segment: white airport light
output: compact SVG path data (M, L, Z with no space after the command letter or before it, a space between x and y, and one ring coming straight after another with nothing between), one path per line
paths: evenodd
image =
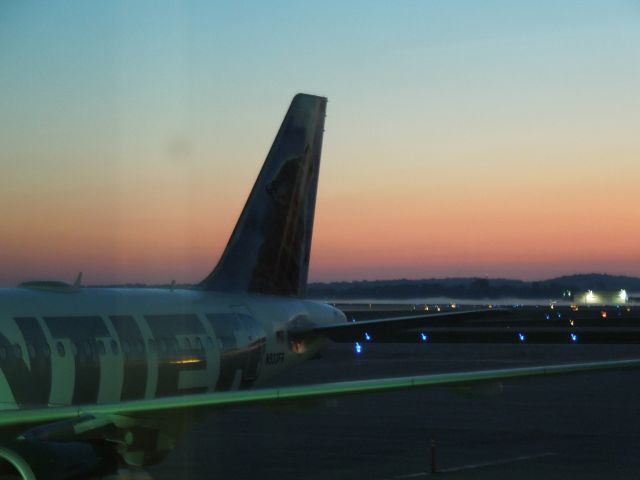
M592 290L588 290L586 294L585 299L586 303L596 303L597 299L597 298L593 291Z
M621 303L626 303L628 299L628 295L625 289L621 289L618 295L618 297Z

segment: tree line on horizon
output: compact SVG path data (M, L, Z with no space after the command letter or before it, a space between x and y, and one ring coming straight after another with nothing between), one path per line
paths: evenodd
M590 289L596 291L612 291L623 289L630 291L640 291L640 278L599 274L580 274L539 281L528 281L505 279L492 279L475 277L410 280L406 279L318 283L308 285L307 296L314 298L334 298L338 299L359 298L383 298L388 299L438 297L466 299L496 298L551 299L565 299L572 300L574 295L585 292Z

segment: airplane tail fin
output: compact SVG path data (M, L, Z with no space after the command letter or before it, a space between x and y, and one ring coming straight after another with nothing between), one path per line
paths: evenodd
M204 290L239 291L287 296L303 296L307 281L313 222L327 98L303 94L299 94L294 97L228 243L216 268L199 284Z
M82 280L83 272L79 272L74 282L73 287L74 289L78 289L81 288L82 284Z

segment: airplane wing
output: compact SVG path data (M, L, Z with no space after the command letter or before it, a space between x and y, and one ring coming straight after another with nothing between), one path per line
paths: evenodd
M95 418L116 416L153 419L185 411L191 412L243 405L254 405L357 394L367 394L387 391L444 386L450 387L484 382L499 381L520 378L575 374L612 370L640 368L640 359L625 359L582 363L570 363L490 370L480 370L348 381L287 387L246 390L130 401L117 403L70 407L53 407L0 412L0 427L25 426L83 418Z
M47 465L55 465L55 459L73 452L82 461L73 466L75 472L89 473L101 465L109 465L113 455L107 445L116 445L119 453L129 465L141 466L160 459L173 449L176 440L200 415L217 409L247 405L272 405L340 396L432 387L467 388L472 386L512 379L586 373L611 370L634 369L640 367L640 358L582 363L558 364L528 367L432 374L412 376L348 381L287 387L212 393L71 407L35 408L0 412L0 426L9 439L11 431L16 436L5 444L27 455L37 455L30 463L17 456L7 457L24 479L48 478Z
M291 339L298 340L320 336L328 338L335 342L368 342L381 343L418 342L441 343L493 343L564 344L577 343L586 344L640 344L640 327L630 324L617 324L606 322L584 326L572 326L568 324L555 324L548 321L527 321L510 319L513 311L505 309L484 309L405 316L357 321L313 328L304 328L288 332Z
M421 314L355 321L312 328L303 327L297 330L289 330L289 336L295 339L310 336L325 336L337 342L344 341L353 341L367 334L382 338L394 333L410 331L417 329L428 327L444 326L456 328L462 323L472 320L493 320L510 314L510 310L496 309L483 309L452 312Z
M471 326L453 326L449 327L424 325L419 328L376 330L366 327L352 328L319 329L313 333L325 336L335 342L339 342L414 343L419 342L457 344L465 343L470 344L492 343L497 344L577 344L640 344L640 327L581 327L521 325L510 325L481 327Z

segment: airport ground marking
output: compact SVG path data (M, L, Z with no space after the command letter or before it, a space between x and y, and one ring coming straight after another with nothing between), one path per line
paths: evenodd
M468 470L472 470L482 468L502 465L546 457L557 455L555 452L545 452L543 453L535 454L495 460L493 461L484 462L442 469L438 469L436 475L441 474L460 472ZM417 472L415 473L405 474L392 477L395 480L408 479L429 476L435 475L429 472Z

